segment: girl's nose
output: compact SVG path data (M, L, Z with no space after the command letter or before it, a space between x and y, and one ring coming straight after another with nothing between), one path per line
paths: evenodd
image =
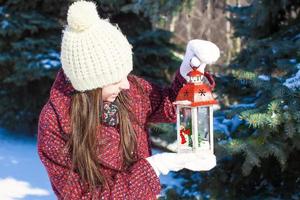
M121 89L123 90L131 88L130 87L130 85L128 80L127 77L125 78L121 81L120 88Z

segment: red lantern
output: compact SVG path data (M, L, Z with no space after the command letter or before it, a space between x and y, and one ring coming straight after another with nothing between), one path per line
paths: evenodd
M187 75L189 78L188 83L183 86L179 92L175 102L177 109L177 125L178 153L185 152L200 152L214 153L213 148L214 148L213 141L213 105L219 104L214 98L212 92L213 87L214 89L214 82L211 76L208 75L208 73L203 73L199 71L196 66L191 66L191 71Z

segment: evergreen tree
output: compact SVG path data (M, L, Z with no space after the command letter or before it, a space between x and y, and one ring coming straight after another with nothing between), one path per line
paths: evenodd
M65 1L61 0L44 1L38 0L27 1L17 0L7 0L2 2L0 9L0 23L2 28L0 31L0 89L0 126L13 129L31 129L30 132L35 132L39 113L43 104L46 102L52 82L53 82L57 71L61 66L60 59L60 45L63 26L66 24L66 14L68 7L74 0ZM190 5L193 0L188 0L180 1L176 0L168 1L119 1L104 0L100 1L94 1L98 4L99 14L104 18L108 18L114 24L119 27L128 38L133 47L134 55L134 73L149 79L159 84L165 84L170 82L173 74L180 64L180 60L174 55L174 51L181 51L182 49L169 42L172 36L170 32L159 29L156 25L163 20L163 15L173 15L179 12L181 9Z
M218 166L207 173L193 173L185 171L178 175L187 179L185 186L190 192L197 192L205 199L264 199L268 198L289 199L298 199L300 190L299 184L300 166L300 82L300 39L299 35L300 29L300 1L286 0L253 0L249 6L242 7L238 6L228 8L234 15L232 22L236 29L235 36L243 38L244 48L227 69L230 73L217 79L217 90L219 94L219 101L223 103L221 111L217 112L215 120L216 152L218 159ZM194 199L193 195L187 195L182 192L179 196Z
M129 3L126 1L115 1L106 0L98 2L103 11L103 17L111 19L111 22L117 24L126 35L133 46L134 56L134 74L138 75L158 84L165 84L170 82L175 71L179 66L181 61L174 53L174 51L182 53L184 49L173 44L170 41L172 37L172 33L168 31L158 28L158 25L164 21L165 16L176 15L183 9L188 9L192 4L193 0L187 0L181 1L175 0L153 1L142 1L134 0Z
M60 66L59 57L59 45L61 29L59 22L59 7L64 4L64 1L54 0L50 2L38 0L27 1L17 0L7 0L2 2L0 9L1 22L0 39L0 92L0 121L2 126L14 129L31 128L36 124L41 105L45 102L54 73Z

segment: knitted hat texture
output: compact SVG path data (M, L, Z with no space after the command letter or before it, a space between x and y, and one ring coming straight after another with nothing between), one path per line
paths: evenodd
M100 18L97 11L96 6L93 2L81 1L77 1L68 8L67 25L63 31L63 35L61 47L61 59L63 71L75 89L79 91L84 91L99 88L120 81L129 74L133 67L132 60L132 47L126 38L118 28L114 26L107 20Z

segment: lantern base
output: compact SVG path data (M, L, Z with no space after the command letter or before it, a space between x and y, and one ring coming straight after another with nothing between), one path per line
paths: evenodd
M213 150L207 149L197 148L192 152L203 154L213 154L214 156L214 154Z
M177 151L177 153L192 153L195 151L191 148L179 148Z
M181 148L183 147L177 149L177 153L198 153L206 155L204 154L210 154L214 155L214 154L213 150L200 148L192 149L194 148Z

